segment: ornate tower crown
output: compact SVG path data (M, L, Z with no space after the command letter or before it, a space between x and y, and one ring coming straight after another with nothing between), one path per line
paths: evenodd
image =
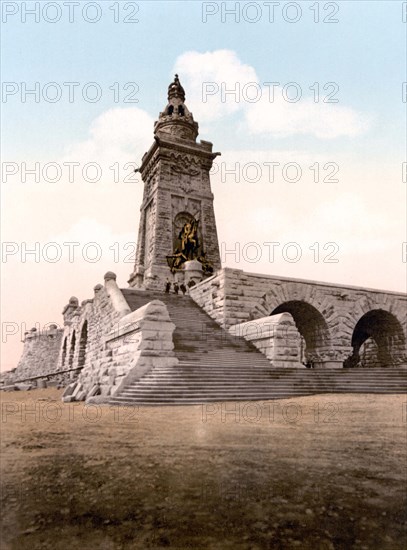
M170 102L172 98L180 98L182 102L185 102L185 93L184 89L181 85L177 74L175 74L174 82L171 83L168 87L168 101Z
M183 139L195 142L198 135L198 123L195 122L192 115L185 104L185 91L180 82L177 73L173 81L168 87L168 103L164 111L160 113L159 118L154 127L154 134L159 137L167 138L171 139L171 137Z

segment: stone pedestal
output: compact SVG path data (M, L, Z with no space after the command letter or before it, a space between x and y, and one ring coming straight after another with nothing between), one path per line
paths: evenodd
M314 357L310 356L313 362L313 367L317 369L323 368L324 369L341 369L345 366L343 364L345 359L351 355L353 350L351 346L343 346L339 349L335 350L331 349L321 352L317 354L316 353Z
M180 271L175 272L174 277L174 282L175 282L180 285L181 284L185 284L185 272L182 270L178 270Z
M203 280L203 273L202 264L196 260L191 260L184 263L184 272L185 274L184 281L187 286L192 280L196 284Z

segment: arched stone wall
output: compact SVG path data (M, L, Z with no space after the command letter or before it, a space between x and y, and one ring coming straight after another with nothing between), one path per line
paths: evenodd
M293 300L281 304L271 312L272 316L283 313L289 313L291 316L305 344L305 356L306 362L318 360L319 356L323 353L328 352L331 348L331 338L328 326L324 318L318 310L313 306L304 301L298 300Z
M285 282L271 287L251 311L251 318L254 319L277 313L287 312L292 315L299 331L306 340L308 356L312 361L321 362L337 361L337 366L352 357L352 367L357 365L357 353L363 341L355 342L354 331L361 319L372 311L383 311L382 317L378 314L370 320L376 323L378 329L366 333L364 340L372 336L380 349L379 354L381 364L395 365L406 364L406 352L407 330L405 304L396 296L384 293L367 293L362 295L360 290L344 290L342 294L334 288L330 294L320 287L300 282Z
M316 281L294 280L252 273L247 273L237 269L224 268L206 281L201 282L191 293L191 297L219 324L227 328L253 320L261 319L275 313L287 312L294 316L297 326L302 324L302 333L307 319L312 319L312 307L318 312L314 317L315 333L323 333L323 339L308 335L308 341L317 340L312 360L322 363L326 366L340 368L353 352L352 337L356 324L362 316L372 310L379 309L391 313L398 320L407 341L406 319L407 305L407 296L401 293L322 283Z
M359 303L356 311L352 312L355 322L351 335L349 329L349 322L347 334L350 339L352 350L347 361L347 366L359 366L360 362L360 350L366 341L373 340L377 347L377 355L374 361L369 366L394 367L407 363L406 335L405 330L404 315L401 315L402 311L400 306L397 302L388 300L379 300L375 301L362 299ZM355 320L356 314L362 314L357 320Z
M344 312L341 325L341 331L346 341L347 345L352 346L352 339L354 330L359 320L366 314L373 310L382 310L391 314L396 318L402 329L405 337L407 340L407 314L405 305L391 295L385 294L376 294L374 295L367 295L361 296L349 307Z
M291 314L300 333L305 339L307 346L307 358L312 361L318 363L341 360L342 356L342 350L338 350L334 344L333 337L340 324L340 318L336 311L332 302L315 287L299 283L288 282L277 286L275 284L262 298L251 312L251 319L257 319L268 315L286 312Z

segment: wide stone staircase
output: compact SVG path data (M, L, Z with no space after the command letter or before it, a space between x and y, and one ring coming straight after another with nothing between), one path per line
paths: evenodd
M109 401L113 404L131 405L196 404L208 402L242 400L264 400L325 393L407 393L407 368L345 369L330 370L298 368L273 368L268 359L251 344L242 338L233 337L212 319L188 296L129 289L123 289L122 293L133 311L155 299L163 300L176 327L174 334L174 351L180 363L174 368L155 368L140 379L126 387Z

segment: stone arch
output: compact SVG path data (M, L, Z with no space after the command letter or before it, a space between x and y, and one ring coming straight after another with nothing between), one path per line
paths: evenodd
M392 367L397 366L406 362L406 340L403 328L395 314L383 309L372 309L362 315L355 325L352 335L351 343L352 347L352 353L347 360L346 366L361 366L361 361L360 352L361 348L367 341L372 340L376 346L375 352L374 356L370 356L367 363L362 366L371 366Z
M332 303L322 293L319 289L310 285L300 283L289 282L281 284L277 284L263 296L261 300L251 312L251 319L287 312L292 316L297 328L304 340L307 348L306 358L315 362L335 361L337 353L333 347L332 336L339 323L339 318Z
M61 363L63 369L65 366L67 354L67 345L68 339L67 335L64 339L63 345L62 348L62 359Z
M330 346L330 336L327 324L321 313L313 306L304 301L296 300L292 300L283 303L269 313L273 315L284 313L289 313L292 317L297 328L305 343L306 349L306 359L316 359L318 354L329 350Z
M75 330L74 330L71 337L70 344L69 355L68 368L71 369L73 368L74 355L75 351L76 343L76 335Z
M85 320L82 325L79 342L78 359L78 367L84 367L86 359L87 346L88 342L88 322L89 321Z
M390 294L382 294L376 293L374 294L366 294L358 298L348 309L343 320L343 328L344 334L347 338L349 345L350 345L352 338L354 329L356 324L362 316L372 310L378 309L383 310L393 315L398 321L403 330L405 337L407 337L407 328L406 303L394 296Z

